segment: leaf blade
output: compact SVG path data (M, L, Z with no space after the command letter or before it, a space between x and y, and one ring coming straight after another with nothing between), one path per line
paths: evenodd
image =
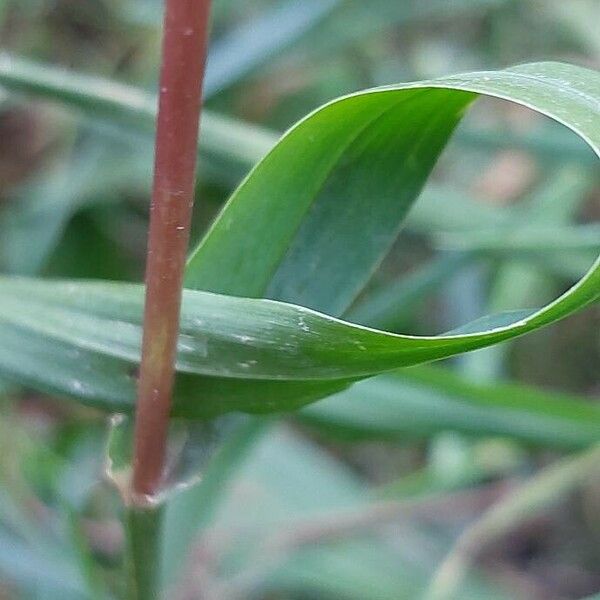
M597 150L600 146L600 76L588 70L545 62L497 72L486 72L365 91L341 98L312 113L291 130L245 180L221 214L188 265L188 284L234 295L226 296L190 290L185 291L178 365L190 414L216 414L233 410L265 411L295 408L346 387L354 381L401 367L435 360L507 340L552 323L597 300L600 295L600 265L598 261L576 285L544 308L507 318L506 314L477 323L465 330L439 336L403 336L366 328L299 306L268 300L239 298L234 296L275 296L338 314L343 312L381 259L464 108L479 94L512 100L564 123ZM46 363L53 343L63 344L65 352L86 350L99 370L105 357L108 367L93 394L95 398L110 378L105 373L118 374L118 384L105 395L129 406L139 354L141 287L98 283L39 283L4 279L1 283L3 295L2 329L18 351L20 334L40 345L29 357L38 359L39 368ZM351 181L348 174L360 163L357 173L363 182L347 205L353 209L338 220L337 208L348 198L342 192ZM366 229L370 243L361 260L352 261L352 255L338 250ZM77 392L76 365L70 368L65 354L62 388L68 393ZM391 158L401 158L401 177L390 182L381 177L381 154L385 171ZM1 357L0 372L23 377L19 358ZM439 131L431 139L416 137L414 124ZM365 206L373 213L369 226L355 217ZM398 203L393 189L406 180L405 194ZM192 398L205 393L206 405L198 408ZM27 374L35 380L46 377L37 367ZM47 320L35 319L41 307L47 312ZM398 141L402 157L390 150ZM317 269L310 267L314 259L324 260ZM438 142L423 147L423 139ZM389 128L391 117L398 127Z

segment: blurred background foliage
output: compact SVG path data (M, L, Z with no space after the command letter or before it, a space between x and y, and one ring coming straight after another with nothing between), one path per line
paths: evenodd
M579 599L600 591L600 481L594 444L600 441L600 337L600 312L596 306L552 328L433 367L411 369L381 378L365 402L360 385L290 416L241 424L209 465L202 484L182 494L169 509L165 574L169 598L357 599L448 598L457 585L460 598ZM357 89L468 70L499 68L519 62L553 59L600 69L600 4L595 0L216 0L205 97L207 111L226 117L221 135L206 141L219 151L202 153L193 239L197 240L237 183L285 129L322 102ZM350 313L352 320L406 333L437 333L501 310L541 306L572 284L589 267L597 250L600 188L596 158L565 129L505 102L480 102L457 133L390 254ZM132 130L9 83L6 55L0 56L0 268L12 274L138 280L142 279L153 147L150 129ZM102 415L7 385L0 386L0 598L117 598L122 541L115 494L102 480L106 422ZM162 4L159 0L0 0L1 50L37 64L24 64L52 74L51 65L128 84L153 94L156 86ZM193 541L192 557L184 561L183 550Z

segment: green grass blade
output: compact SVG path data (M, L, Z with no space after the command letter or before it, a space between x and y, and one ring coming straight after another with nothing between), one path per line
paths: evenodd
M560 302L536 313L518 311L485 318L449 334L427 337L396 335L359 326L300 307L267 300L238 298L188 290L184 294L177 368L181 374L175 410L181 414L203 416L236 410L267 412L293 408L340 390L351 382L397 368L427 362L511 338L561 314ZM6 350L0 356L0 373L34 385L80 397L131 405L135 382L135 371L140 351L143 289L141 285L95 282L67 283L4 278L0 280L0 337ZM197 403L192 400L197 396L203 400Z
M556 251L562 252L584 250L596 250L599 244L600 236L600 225L594 224L585 225L569 225L547 226L538 227L530 225L517 228L497 228L490 230L481 230L458 234L442 234L437 237L438 243L441 247L456 250L486 252L533 252Z
M188 286L230 294L276 298L336 314L343 314L393 241L404 218L415 201L436 160L457 123L477 94L506 99L533 109L568 126L598 152L600 133L598 125L600 76L592 71L556 63L544 63L517 67L503 71L478 73L413 84L385 87L349 95L319 108L289 131L239 187L189 261L186 281ZM596 266L580 284L587 289L576 294L595 296L598 285L598 271Z
M366 296L361 302L354 306L346 313L346 317L349 321L373 327L394 330L429 294L471 262L475 257L467 253L450 253L440 256L402 278L387 285L383 285Z
M297 414L299 419L335 437L346 439L382 439L404 441L436 434L441 431L452 430L475 436L501 435L542 446L572 448L585 447L600 440L600 409L582 398L539 390L530 387L508 383L492 384L474 383L445 369L430 367L418 367L359 383L351 388L304 409Z
M216 40L211 46L208 60L206 79L204 83L204 97L208 98L234 85L281 53L313 28L339 4L341 0L306 0L300 4L293 0L273 6L257 17L227 32L224 37Z
M600 261L574 286L544 308L490 316L455 331L435 336L397 335L360 326L306 308L311 306L333 314L345 312L389 247L458 120L478 93L512 100L556 119L575 131L597 151L600 144L600 75L584 69L549 63L376 89L347 96L316 111L293 128L243 182L190 260L187 273L189 285L230 295L187 290L184 295L177 367L181 374L175 412L192 416L207 416L235 410L267 412L295 408L345 388L352 382L402 367L425 363L505 341L550 324L596 301L600 296ZM95 401L130 403L140 349L142 286L88 282L72 283L1 279L0 336L7 351L0 354L0 375ZM304 305L300 306L270 300L241 298L235 296L265 296ZM86 363L70 361L68 355L84 351Z
M301 307L268 300L250 299L186 290L183 297L180 339L176 364L179 372L214 377L282 381L359 379L398 368L429 362L498 343L536 329L572 312L572 304L562 299L541 310L512 311L486 317L448 333L437 336L413 336L393 334L356 325ZM56 341L135 364L139 358L143 289L142 285L98 282L69 283L0 277L2 324ZM583 296L583 306L599 296L598 290L590 290L590 297Z
M2 52L0 56L0 85L10 91L53 101L77 110L93 120L99 120L130 132L146 135L150 144L155 124L157 105L156 96L148 91L107 79L78 73L47 64L38 63ZM277 139L276 135L260 128L204 110L200 143L203 155L211 159L238 163L247 170L271 148Z
M393 241L403 220L419 193L465 107L475 96L465 92L453 94L444 89L430 91L408 88L402 93L365 93L347 97L315 112L290 131L239 187L190 260L186 280L186 286L235 295L264 296L299 304L340 315L353 300Z

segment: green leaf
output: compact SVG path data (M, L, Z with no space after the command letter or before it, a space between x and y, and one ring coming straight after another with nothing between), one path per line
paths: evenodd
M501 342L555 322L597 300L600 295L600 261L563 296L543 308L491 316L454 332L437 336L396 335L355 325L307 308L338 314L345 312L390 246L454 128L477 94L509 99L554 118L575 131L597 151L600 144L600 75L584 69L550 62L359 92L329 103L292 128L238 188L190 260L187 271L187 285L231 296L188 290L184 294L177 368L180 373L174 414L203 417L235 410L265 412L292 409L338 391L358 380L401 367L423 363ZM0 339L7 350L0 355L0 375L40 387L125 409L131 408L141 334L142 286L101 283L59 283L1 279ZM304 306L235 296L265 296Z
M184 376L178 385L191 388L185 405L179 398L174 413L189 416L208 416L232 410L269 411L288 409L304 402L303 394L308 394L309 401L342 389L350 382L396 368L430 361L511 338L553 318L557 304L536 313L517 311L482 319L456 333L430 337L407 336L387 333L352 324L300 307L268 300L236 298L186 289L183 302L177 368ZM141 285L97 282L70 283L8 278L0 278L0 336L7 351L0 355L0 374L34 383L62 386L62 392L107 402L112 400L123 403L122 410L132 407L135 368L140 356L143 290ZM290 406L285 390L289 384L288 393L296 388L298 395ZM271 383L272 396L263 396ZM40 355L47 364L40 369Z
M0 85L11 91L53 101L77 110L92 119L114 126L117 133L126 132L147 135L148 143L154 131L157 106L156 96L144 90L108 79L77 73L51 65L38 63L5 53L0 53ZM259 127L244 123L203 109L200 143L203 155L209 159L239 164L246 170L265 154L273 145L277 139L276 135Z
M467 253L448 253L434 259L423 267L416 269L406 276L376 289L349 310L345 315L350 321L372 327L396 330L399 323L418 307L427 295L435 291L445 282L475 259L474 255Z
M414 202L453 129L477 94L508 99L547 115L571 128L597 151L600 144L599 109L600 77L594 72L554 62L520 66L503 71L478 73L424 82L368 90L337 99L314 112L289 131L238 188L188 263L187 286L229 294L265 296L316 308L332 314L340 314L348 307L396 236L401 223ZM595 296L598 288L598 270L591 270L585 285Z
M474 95L464 92L453 93L443 89L427 91L409 87L400 92L388 91L360 93L332 103L313 113L289 132L239 187L190 260L186 280L187 286L221 293L268 297L300 304L339 315L356 296L397 235L400 225L420 191L466 105L474 99Z
M204 84L204 97L208 98L239 82L246 76L286 49L313 28L339 4L341 0L309 0L301 3L290 1L270 7L258 16L229 31L211 45L208 59L206 78Z
M418 367L368 380L301 410L297 415L300 420L334 437L344 439L378 439L408 441L417 437L426 437L445 430L459 431L474 436L503 435L537 445L572 448L585 447L600 440L600 409L582 398L539 390L526 386L508 383L482 384L474 383L446 369L430 367Z
M558 251L564 252L576 250L595 250L598 246L600 238L600 225L594 224L586 225L571 225L536 227L529 225L517 229L500 227L489 230L482 230L474 232L455 234L445 234L438 236L438 242L441 247L457 250L513 252Z
M476 128L471 126L460 130L457 134L456 140L466 146L483 151L494 151L500 148L517 148L533 154L547 162L560 163L567 160L592 168L596 166L596 156L582 140L574 137L565 129L544 127L530 131L520 131L516 132L509 129L487 129Z
M107 144L93 144L87 143L74 149L72 163L68 160L46 173L38 180L26 186L20 192L10 210L4 211L0 219L0 246L4 269L12 273L31 275L37 274L45 264L63 234L67 224L77 210L81 209L86 197L90 191L97 191L97 180L94 176L99 169L99 165L105 165L115 151L113 143L110 152ZM111 170L111 185L118 183L114 180L115 169ZM108 178L102 177L102 182L105 186ZM131 167L126 172L131 178Z

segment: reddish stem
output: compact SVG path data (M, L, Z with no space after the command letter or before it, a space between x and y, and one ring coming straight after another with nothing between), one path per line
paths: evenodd
M179 326L182 284L192 211L201 95L207 43L210 0L166 0L163 38L159 104L155 150L155 166L150 218L146 272L146 293L141 367L139 375L133 470L133 493L138 499L156 494L162 482L174 373L174 366Z

